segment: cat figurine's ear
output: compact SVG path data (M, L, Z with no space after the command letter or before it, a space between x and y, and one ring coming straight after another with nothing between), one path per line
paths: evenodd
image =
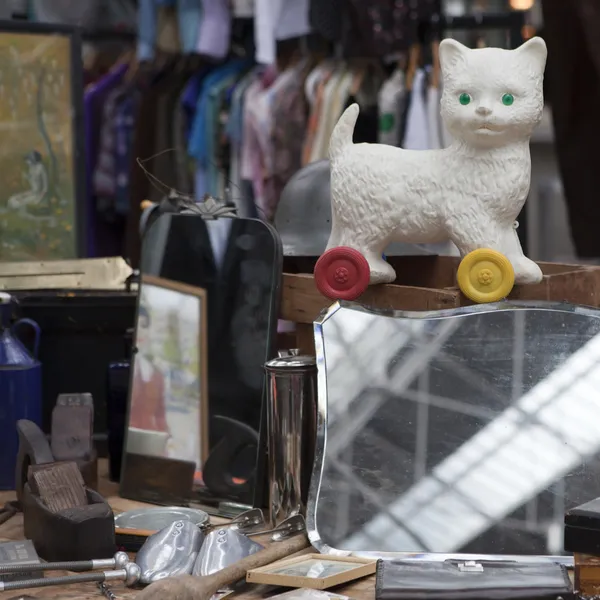
M441 41L439 48L439 55L442 72L446 72L459 63L464 60L466 55L470 51L467 47L455 40L447 38Z
M533 64L536 71L542 74L544 73L547 57L547 47L545 41L539 37L533 37L525 43L515 50L519 55L525 57Z

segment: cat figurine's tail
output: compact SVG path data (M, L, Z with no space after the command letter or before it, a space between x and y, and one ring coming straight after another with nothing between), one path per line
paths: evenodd
M353 144L353 133L360 110L358 103L353 103L343 113L335 126L330 138L329 149L329 156L330 160L334 160L346 147Z

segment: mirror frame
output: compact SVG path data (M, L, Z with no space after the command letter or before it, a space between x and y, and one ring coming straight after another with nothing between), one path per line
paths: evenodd
M318 398L317 405L317 430L315 456L309 491L306 520L308 537L311 545L321 553L342 556L357 556L387 560L398 559L420 562L441 562L449 560L476 561L514 561L524 563L558 563L570 568L574 567L574 556L479 554L464 554L458 553L350 551L333 548L322 539L318 529L318 507L327 442L327 407L328 403L326 361L323 332L323 324L333 317L339 310L345 308L377 316L411 319L426 319L528 309L555 311L591 317L600 319L600 310L566 303L538 301L509 301L432 311L412 311L390 310L370 308L353 302L339 301L324 311L313 323L317 366L318 370L317 379Z

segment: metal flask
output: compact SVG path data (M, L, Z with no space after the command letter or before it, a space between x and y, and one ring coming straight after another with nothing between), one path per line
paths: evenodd
M148 537L136 556L136 562L141 570L140 583L147 584L163 579L191 573L204 540L204 534L196 525L189 521L179 520Z
M264 364L267 374L267 425L269 449L269 518L271 526L275 527L287 518L296 514L304 514L313 466L316 438L317 408L317 370L315 357L299 355L297 350L290 350Z
M198 555L192 572L193 576L205 576L210 575L238 562L238 561L265 548L234 528L230 527L224 527L213 531L208 534Z
M40 329L37 323L30 319L22 319L10 326L13 303L13 297L0 291L0 490L15 490L15 466L19 447L16 426L17 420L24 419L32 421L41 427L42 421L42 392L41 365L37 358L40 339ZM16 336L17 332L26 325L34 331L34 351L32 356Z

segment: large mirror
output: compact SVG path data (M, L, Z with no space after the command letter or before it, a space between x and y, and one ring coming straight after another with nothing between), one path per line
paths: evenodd
M282 256L279 238L272 226L255 219L227 218L206 221L199 215L166 214L157 218L144 235L141 262L141 278L124 458L122 487L130 498L132 491L140 499L152 499L160 493L154 489L150 495L135 491L146 484L139 480L140 472L153 471L152 478L159 478L164 470L154 459L195 462L194 498L213 512L232 514L248 505L262 505L264 444L260 442L264 391L264 362L273 356L277 322ZM151 463L157 465L151 469L143 466ZM165 478L163 487L170 485Z
M600 496L600 311L564 305L507 303L424 313L372 312L355 304L336 304L314 325L319 369L319 438L308 511L308 526L313 544L322 552L383 553L411 553L415 559L440 560L454 554L511 555L528 560L546 555L563 555L563 527L565 511ZM573 561L564 555L560 562Z

